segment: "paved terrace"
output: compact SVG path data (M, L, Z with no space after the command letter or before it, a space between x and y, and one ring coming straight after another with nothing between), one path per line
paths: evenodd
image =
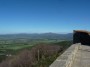
M70 47L60 56L48 67L90 67L90 46L81 45L80 43L76 43L78 44L74 44Z

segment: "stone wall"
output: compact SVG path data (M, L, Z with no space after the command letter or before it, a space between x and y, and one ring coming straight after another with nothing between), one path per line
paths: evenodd
M68 48L65 52L54 61L49 67L71 67L72 64L76 54L80 46L79 42L78 44L74 44Z
M76 55L78 51L81 47L81 44L86 45L90 45L90 32L78 30L74 30L73 38L73 42L74 44L69 47L66 51L53 62L49 67L71 67L75 58Z
M90 45L90 32L79 30L75 30L74 29L73 40L74 45L76 43L80 43L84 45Z

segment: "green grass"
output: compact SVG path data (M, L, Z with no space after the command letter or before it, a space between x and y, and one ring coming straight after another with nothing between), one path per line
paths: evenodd
M23 49L24 48L34 46L32 45L19 45L15 46L10 46L4 49L9 49L16 50Z
M9 49L16 50L28 47L32 46L34 45L4 45L2 49L1 47L0 50L4 50Z
M42 43L50 43L61 42L61 40L56 40L58 41L54 40L42 40L40 41L34 41L30 42L27 44L28 43L24 44L26 43L22 44L24 43L21 44L17 43L5 44L1 44L0 46L0 50L8 49L17 50L29 47L31 47L37 44Z

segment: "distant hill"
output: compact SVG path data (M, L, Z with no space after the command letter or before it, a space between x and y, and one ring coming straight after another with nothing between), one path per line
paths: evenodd
M12 39L19 38L23 38L36 39L59 39L68 40L72 40L73 36L72 33L64 34L50 33L45 33L37 34L39 33L36 33L32 34L12 34L0 35L0 39Z

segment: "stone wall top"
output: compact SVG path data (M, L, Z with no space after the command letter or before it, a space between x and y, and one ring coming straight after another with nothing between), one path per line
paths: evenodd
M75 55L78 50L79 46L80 48L80 43L76 44L74 44L68 48L65 52L54 61L49 67L70 67L74 59Z

